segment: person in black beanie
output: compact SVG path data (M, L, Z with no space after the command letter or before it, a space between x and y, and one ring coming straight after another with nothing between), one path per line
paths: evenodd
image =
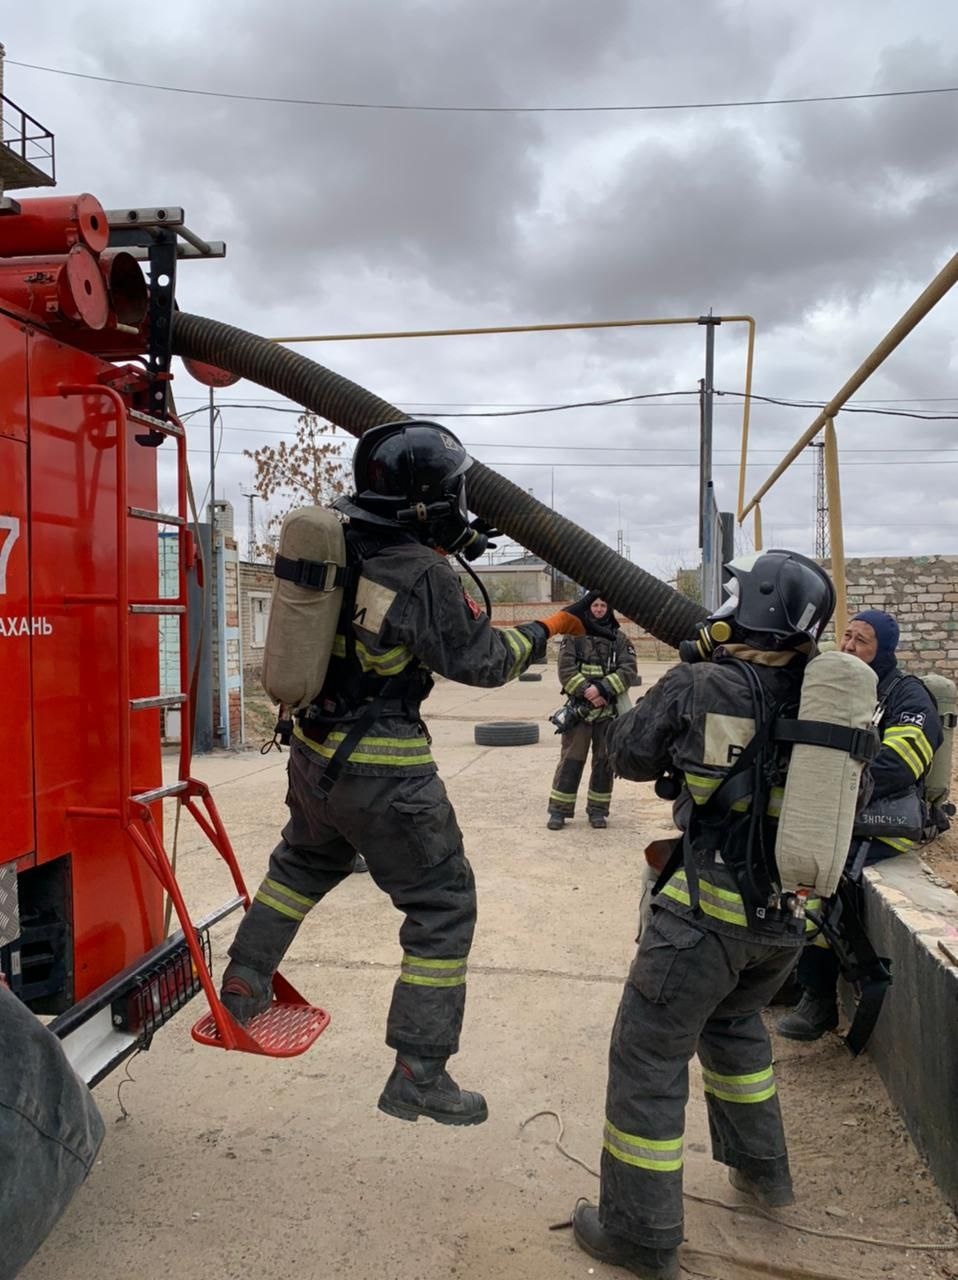
M842 652L852 654L871 667L878 678L879 727L882 737L881 749L870 767L874 788L869 804L919 791L943 736L938 711L922 681L899 670L896 653L900 632L896 618L884 611L870 609L857 613L848 624L839 646ZM833 951L820 939L805 948L796 970L803 994L797 1007L778 1022L777 1030L785 1037L805 1041L816 1040L838 1025L837 985L840 967ZM874 837L864 861L866 866L915 848L916 840L902 836Z
M628 690L636 673L635 651L606 602L596 597L583 620L587 632L584 636L563 638L558 661L558 674L563 691L572 699L579 715L573 725L562 733L560 758L549 797L548 830L560 830L574 814L578 788L591 747L592 765L586 806L590 826L600 829L606 828L612 793L613 776L606 745L607 734L616 714L616 700Z

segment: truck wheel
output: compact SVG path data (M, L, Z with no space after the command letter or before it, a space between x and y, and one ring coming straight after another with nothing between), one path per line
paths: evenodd
M476 744L486 746L515 746L536 744L539 740L539 725L532 722L501 721L476 724L474 728L474 739Z

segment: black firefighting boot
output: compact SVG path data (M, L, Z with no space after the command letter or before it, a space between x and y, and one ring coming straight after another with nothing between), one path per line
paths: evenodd
M565 822L565 817L563 814L550 810L546 827L550 830L555 831L563 829Z
M354 859L350 869L352 873L368 873L369 868L365 858L362 854L357 852L354 857Z
M484 1097L479 1093L462 1090L445 1070L446 1058L426 1058L398 1052L395 1065L378 1102L379 1109L387 1114L403 1120L417 1121L420 1115L442 1124L459 1125L473 1125L487 1120L488 1112Z
M610 1266L617 1266L630 1271L642 1280L676 1280L679 1275L678 1249L660 1249L640 1246L625 1238L608 1232L600 1222L597 1208L583 1200L576 1205L573 1220L573 1231L576 1242L588 1255Z
M589 819L590 827L597 829L603 829L607 828L608 824L606 815L602 813L594 813L589 815Z
M837 1000L834 994L820 995L806 990L796 1008L777 1023L777 1031L784 1037L800 1041L815 1041L827 1032L837 1029L839 1019L838 1014Z
M236 1020L244 1025L269 1007L272 997L272 979L295 936L302 921L273 908L255 897L237 928L237 933L228 950L231 959L224 973L220 994L223 1004ZM259 890L275 898L285 891L267 878Z
M235 1020L245 1026L257 1015L268 1009L272 1001L272 974L263 973L246 965L231 960L224 973L220 993L222 1003Z
M791 1180L774 1182L768 1179L752 1178L739 1169L729 1168L729 1182L735 1189L751 1196L765 1208L776 1208L789 1206L795 1202Z

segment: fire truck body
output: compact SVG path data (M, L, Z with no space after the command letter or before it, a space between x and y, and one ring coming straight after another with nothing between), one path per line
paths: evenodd
M85 1079L94 1080L143 1040L144 1024L155 1023L197 987L183 943L163 946L163 889L115 816L123 809L124 752L128 752L131 795L162 787L158 709L134 705L156 697L158 685L158 630L156 613L129 613L126 642L117 616L121 598L152 600L158 592L157 524L130 517L125 549L117 546L117 508L157 512L156 450L136 444L136 415L118 414L115 400L102 390L116 374L115 367L54 338L12 311L0 308L0 382L4 411L0 427L0 688L5 709L2 732L8 800L0 843L0 885L5 893L7 919L0 963L13 990L37 1013L63 1015L60 1030ZM118 430L126 432L126 492L118 491ZM123 706L118 672L128 663L131 705ZM161 801L151 805L153 820L161 830Z
M203 585L189 506L185 429L173 410L170 388L177 257L222 256L224 248L195 237L176 208L106 212L92 196L6 202L0 226L0 690L4 702L5 818L0 836L0 975L32 1010L47 1016L82 1078L94 1084L203 989L211 1009L192 1030L200 1043L281 1057L305 1051L330 1021L277 975L274 1005L245 1029L234 1022L219 1001L209 967L209 928L250 900L208 787L191 775L192 687L189 577ZM218 910L192 921L163 843L162 800L175 796L228 866L234 893ZM159 693L159 617L179 619L181 689L172 695ZM176 779L163 783L159 711L171 705L181 710L182 737ZM159 597L158 530L174 528L180 557L177 595ZM157 460L161 449L175 454L175 512L158 510ZM167 921L175 913L181 929L167 936ZM194 364L195 376L221 374ZM148 287L137 259L148 263Z

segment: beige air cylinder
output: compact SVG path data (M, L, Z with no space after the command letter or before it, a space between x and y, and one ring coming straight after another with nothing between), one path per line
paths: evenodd
M274 701L293 709L308 705L322 689L332 651L342 603L343 588L332 586L335 568L346 564L346 550L342 524L333 512L317 506L306 506L292 511L284 518L279 541L279 554L293 561L326 562L330 567L324 578L324 589L311 589L278 577L274 581L265 646L262 677L265 690Z
M789 892L803 887L824 897L834 894L848 855L857 802L862 763L834 748L795 743L792 750L777 833L775 853L782 888ZM876 709L877 683L874 671L858 658L835 651L820 654L809 663L804 674L798 718L860 729L869 727Z
M958 701L958 691L954 682L949 678L936 674L919 677L936 703L943 729L943 742L934 755L931 766L925 780L925 796L931 804L942 804L948 802L951 778L953 745Z

